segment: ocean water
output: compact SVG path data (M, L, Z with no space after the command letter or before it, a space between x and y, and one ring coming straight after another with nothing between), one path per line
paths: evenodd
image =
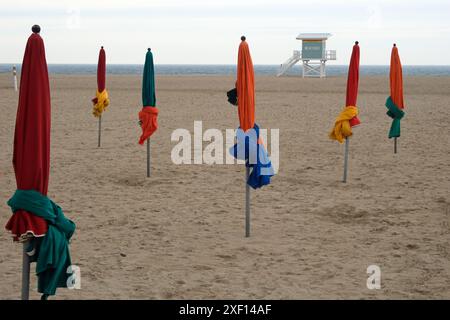
M236 65L155 65L155 70L156 74L167 75L232 75L236 74ZM97 65L93 64L49 64L48 68L50 74L96 74ZM450 66L403 66L403 72L405 76L450 76ZM108 64L106 73L111 74L125 75L142 74L143 65L125 64ZM360 75L389 75L389 66L375 66L365 65L360 67ZM256 75L276 75L280 65L254 65ZM327 65L327 76L341 76L347 74L348 66L340 65ZM298 65L290 69L287 75L296 76L301 76L301 67ZM6 73L11 72L13 64L0 64L0 73ZM20 73L20 65L17 65L18 71Z

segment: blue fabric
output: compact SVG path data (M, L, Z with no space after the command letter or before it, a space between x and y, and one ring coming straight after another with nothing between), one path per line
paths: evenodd
M262 144L261 145L257 143L260 134L259 130L259 126L255 123L253 130L249 130L245 134L242 129L238 128L236 135L237 139L237 143L230 149L230 153L237 159L241 160L245 160L246 167L252 168L247 184L254 189L262 188L262 186L270 184L272 175L274 177L274 171L269 157L267 152Z

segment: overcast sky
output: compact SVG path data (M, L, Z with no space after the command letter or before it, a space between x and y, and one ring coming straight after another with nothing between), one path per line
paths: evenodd
M347 64L352 45L355 40L361 41L361 64L389 65L390 49L394 41L398 44L403 64L412 65L450 65L450 0L340 0L321 0L317 1L289 0L196 0L192 1L172 0L83 0L73 1L59 0L0 0L0 63L21 63L25 45L32 25L36 23L42 27L41 34L45 42L48 63L97 63L99 45L105 46L108 63L143 63L147 46L153 49L156 64L235 64L237 59L237 48L242 34L247 36L254 64L280 64L292 55L292 50L300 48L300 41L294 40L299 32L324 32L333 34L327 44L327 49L336 49L338 58L334 64Z

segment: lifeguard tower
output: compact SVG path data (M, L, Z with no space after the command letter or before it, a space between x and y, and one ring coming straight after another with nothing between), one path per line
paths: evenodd
M318 77L322 78L326 77L326 62L329 60L336 60L336 50L326 50L326 42L332 35L328 33L302 33L297 36L296 40L302 40L302 51L294 50L292 57L282 64L278 73L277 76L282 76L292 67L301 60L303 65L303 78L308 77Z

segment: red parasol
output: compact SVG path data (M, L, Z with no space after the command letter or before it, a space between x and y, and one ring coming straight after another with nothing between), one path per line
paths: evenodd
M98 147L102 146L101 145L101 122L102 114L106 109L109 105L110 102L108 93L106 89L106 56L104 48L103 49L103 45L100 50L99 55L97 71L97 87L96 96L92 99L93 105L93 115L99 119L98 130Z
M16 179L17 189L28 190L32 189L38 191L44 195L47 195L49 176L50 150L50 139L51 111L48 73L43 39L38 35L40 29L33 28L33 33L28 40L22 64L19 99L15 130L14 141L13 163ZM43 237L47 231L47 222L42 218L25 211L21 210L12 215L5 228L10 230L15 240L25 240L27 235L31 235L35 237Z
M347 83L346 106L357 106L357 102L359 79L360 50L359 44L357 41L353 47L352 54L349 67ZM356 115L355 117L349 120L351 127L359 125L360 121Z
M98 91L101 92L105 90L106 76L106 55L103 47L102 45L99 54L98 64L97 73L97 81Z
M357 100L359 79L359 70L360 52L359 43L357 40L353 48L348 73L346 99L346 105L339 115L336 119L333 127L329 135L330 139L335 140L341 143L345 141L344 164L344 173L343 182L347 182L348 155L349 141L349 137L352 136L352 127L360 124L360 121L357 116L358 114Z
M102 45L99 54L97 70L97 88L96 97L93 98L92 101L94 105L93 109L93 113L95 117L100 117L103 112L109 104L109 99L108 94L106 90L106 53Z

